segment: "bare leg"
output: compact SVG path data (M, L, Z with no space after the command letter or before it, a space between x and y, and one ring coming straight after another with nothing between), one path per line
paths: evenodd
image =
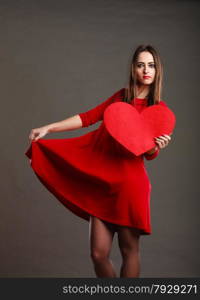
M90 217L89 234L90 246L91 256L94 266L95 272L98 278L99 277L117 277L113 265L112 261L109 258L109 256L115 231L113 225L113 224L105 222L93 216Z
M123 226L118 226L118 241L123 261L120 272L120 277L139 277L140 269L140 259L139 246L139 242L140 232L136 228L132 228Z

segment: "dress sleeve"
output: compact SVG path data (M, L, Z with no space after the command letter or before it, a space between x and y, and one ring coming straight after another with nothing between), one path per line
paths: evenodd
M125 88L122 88L107 99L95 107L85 112L82 112L78 114L80 117L82 121L82 127L87 127L103 119L103 115L104 111L107 107L109 105L115 101L120 101L123 97Z
M149 154L145 153L143 154L146 159L147 160L151 160L157 157L160 151L160 150L158 147L157 149L153 154Z
M165 101L162 100L158 103L163 106L168 107Z
M153 154L149 154L145 153L143 154L146 159L146 160L150 160L154 159L159 155L160 151L160 150L158 147L157 149ZM160 105L167 107L167 103L166 105L165 101L162 100L158 103L160 103Z

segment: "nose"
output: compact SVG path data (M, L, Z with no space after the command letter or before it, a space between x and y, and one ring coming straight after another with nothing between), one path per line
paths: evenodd
M145 66L144 69L144 70L145 75L148 71L148 66Z

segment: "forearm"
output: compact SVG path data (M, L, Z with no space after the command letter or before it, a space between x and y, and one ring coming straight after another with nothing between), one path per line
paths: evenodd
M76 115L75 115L66 119L62 120L58 122L52 123L45 126L48 130L49 133L53 132L57 132L73 130L77 129L82 128L82 121L78 114Z

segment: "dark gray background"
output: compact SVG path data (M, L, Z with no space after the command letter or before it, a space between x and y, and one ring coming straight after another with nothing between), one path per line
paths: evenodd
M154 45L160 52L164 66L164 83L163 98L176 115L177 123L171 142L155 160L145 162L152 185L151 203L152 235L141 237L140 245L141 253L141 277L195 277L200 275L199 210L199 175L198 171L199 159L198 123L199 109L199 58L199 16L200 6L198 1L135 1L121 0L25 1L0 1L0 69L1 91L1 170L0 233L1 238L0 257L0 277L95 277L89 251L88 234L88 223L74 215L63 206L38 180L29 165L28 160L24 153L28 146L28 136L31 129L64 119L80 112L84 112L105 100L127 83L128 69L133 49L141 43ZM44 138L66 138L81 135L98 127L100 122L90 127L68 132L52 133ZM118 272L121 264L121 258L117 242L117 235L115 235L111 255L113 261Z

